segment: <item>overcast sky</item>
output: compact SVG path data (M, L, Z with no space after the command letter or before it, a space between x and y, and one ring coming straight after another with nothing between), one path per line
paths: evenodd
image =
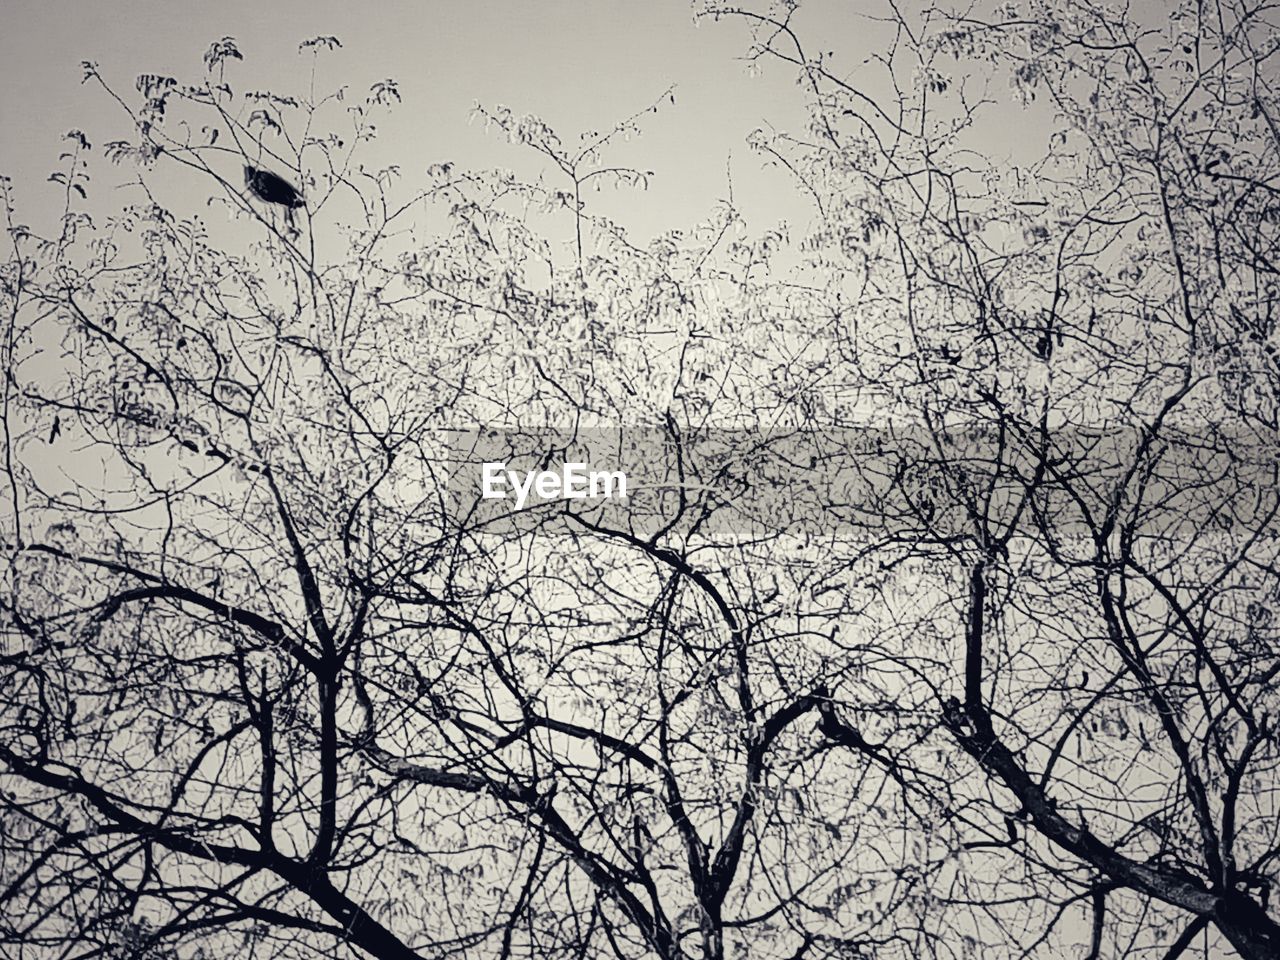
M768 122L792 130L802 123L801 94L788 67L774 64L755 77L743 59L748 37L741 24L694 23L689 0L482 0L475 2L383 2L231 0L227 2L6 0L6 28L0 35L1 171L16 180L21 214L37 222L60 201L59 191L46 182L69 128L83 129L94 144L132 135L127 122L100 91L81 84L80 60L96 60L108 81L131 93L135 75L146 72L197 80L203 71L201 56L214 39L233 36L247 60L235 66L239 89L302 90L310 60L297 55L297 42L318 35L337 35L344 48L326 59L329 82L361 91L386 76L400 82L405 104L382 129L379 147L410 176L444 159L466 166L506 166L516 161L515 148L467 121L474 101L537 113L571 139L580 130L608 125L653 101L669 84L677 87L676 106L648 119L641 141L628 145L619 160L658 174L643 202L628 210L629 227L641 233L689 224L727 194L726 162L731 158L736 199L759 229L800 210L784 174L765 170L743 143L752 130ZM824 25L822 43L849 50L851 64L858 60L859 21L843 16ZM95 187L113 174L97 163Z

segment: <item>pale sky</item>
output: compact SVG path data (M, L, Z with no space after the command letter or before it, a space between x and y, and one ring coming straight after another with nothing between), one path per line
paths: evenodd
M743 59L748 37L741 24L703 22L695 27L689 0L500 0L354 3L349 0L182 2L151 0L6 0L6 28L0 35L0 121L0 171L15 180L21 215L34 225L61 200L56 186L45 182L63 147L61 137L69 128L83 129L96 149L105 140L132 136L127 120L99 90L81 84L80 60L94 60L109 81L131 95L136 74L153 73L195 80L203 74L202 55L213 40L232 35L247 59L235 67L238 89L302 89L310 62L296 53L301 39L334 34L345 46L325 59L332 86L347 82L355 93L388 76L400 82L405 104L381 130L379 149L413 177L431 163L448 160L468 168L516 165L518 150L467 121L474 101L540 114L569 142L583 129L604 127L642 108L674 83L677 105L647 119L644 135L619 155L620 161L658 173L647 195L626 212L626 225L640 234L690 225L727 194L726 162L732 157L735 199L758 230L781 218L807 215L785 173L764 170L744 139L765 122L793 131L803 123L802 96L789 66L774 63L754 77ZM867 53L855 50L864 28L853 17L838 17L823 28L822 44L850 51L850 66ZM98 160L93 167L99 196L110 177L126 178Z

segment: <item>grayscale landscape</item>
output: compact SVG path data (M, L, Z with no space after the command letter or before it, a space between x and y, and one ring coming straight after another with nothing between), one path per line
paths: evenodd
M0 283L0 960L1073 960L1280 959L1280 8L1263 0L749 1L183 4L9 0L0 33L0 200L5 218Z

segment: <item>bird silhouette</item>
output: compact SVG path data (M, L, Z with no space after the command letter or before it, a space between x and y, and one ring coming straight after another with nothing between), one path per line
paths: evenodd
M293 209L303 206L304 202L298 190L285 180L273 173L248 165L244 165L244 175L246 187L259 199L267 203L282 205L285 209L286 219L290 228L296 231Z

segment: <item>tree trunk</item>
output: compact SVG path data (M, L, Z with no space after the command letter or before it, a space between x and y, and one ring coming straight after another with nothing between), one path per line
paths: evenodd
M1214 911L1213 919L1218 928L1244 960L1280 960L1280 925L1249 897L1239 893L1229 893L1220 899Z

